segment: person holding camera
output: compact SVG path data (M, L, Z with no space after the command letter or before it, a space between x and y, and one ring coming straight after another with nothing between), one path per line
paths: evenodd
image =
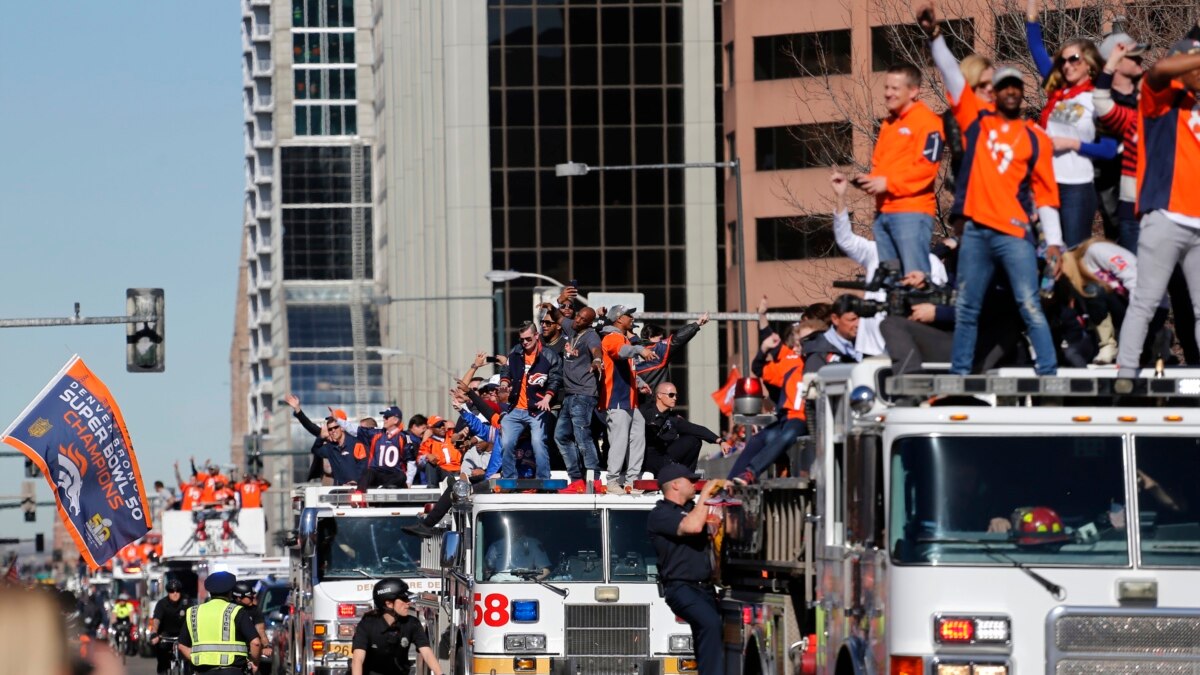
M516 394L515 402L511 397L506 413L501 420L502 434L502 455L505 476L516 475L515 451L518 440L523 430L529 429L537 468L537 479L550 479L550 465L548 451L548 442L554 422L551 410L554 397L562 388L562 360L556 352L543 346L535 324L528 323L519 330L520 344L514 347L507 358L507 366L502 373L501 383L508 383Z
M889 115L882 121L872 157L870 174L855 177L854 185L875 198L877 214L873 228L880 259L899 260L904 273L920 271L927 277L931 274L928 254L931 242L936 204L934 185L945 143L942 119L919 100L922 78L919 69L911 63L897 63L887 69L884 82L884 101Z
M846 196L850 179L834 168L829 179L835 196L833 227L836 244L845 255L863 267L865 279L874 279L882 257L878 243L855 234L852 227ZM871 317L861 317L854 347L863 354L876 355L886 353L885 339L879 328L884 316L877 314ZM948 277L947 270L941 259L929 251L927 246L926 254L928 258L929 278L937 285L946 284ZM863 300L886 301L886 294L884 290L864 291ZM920 278L925 279L923 271Z

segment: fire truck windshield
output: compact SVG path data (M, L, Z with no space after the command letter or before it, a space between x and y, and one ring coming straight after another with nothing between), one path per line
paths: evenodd
M1200 486L1195 479L1200 471L1200 437L1151 437L1135 437L1141 563L1148 566L1200 567ZM1114 520L1124 527L1124 510L1114 508Z
M589 509L488 511L478 514L476 525L476 574L479 579L490 583L518 582L532 577L555 582L604 581L602 511Z
M1129 564L1129 546L1124 526L1117 527L1111 514L1125 501L1125 469L1121 436L919 436L898 438L892 446L890 547L897 564L923 564L1010 565L1014 563L1092 566Z
M319 579L358 579L409 574L417 571L420 565L421 540L403 532L401 528L416 523L416 517L373 516L369 517L326 517L319 520L317 526L317 566Z

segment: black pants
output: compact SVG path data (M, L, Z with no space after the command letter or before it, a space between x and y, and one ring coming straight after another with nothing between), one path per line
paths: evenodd
M665 587L665 597L668 607L677 615L688 623L692 631L693 643L699 675L724 675L724 650L721 617L715 594L711 586L679 581L667 581Z
M402 471L382 471L375 469L369 468L364 471L361 483L358 487L364 489L380 487L387 488L408 488L406 474Z
M884 339L887 352L893 363L893 375L899 375L920 372L925 362L949 362L952 356L953 334L930 325L903 318L888 316L880 323L880 333Z
M691 470L695 470L703 441L698 437L687 435L683 435L664 446L647 443L643 465L643 470L655 474L665 465L669 463L677 463L687 467Z

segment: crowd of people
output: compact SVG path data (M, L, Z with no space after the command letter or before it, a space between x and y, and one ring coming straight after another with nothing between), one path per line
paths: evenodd
M680 393L667 376L669 364L708 321L707 314L671 333L651 323L634 330L635 307L593 308L580 303L576 287L566 287L556 303L543 304L539 321L520 326L517 344L506 354L479 353L449 395L448 405L456 417L417 413L405 420L399 407L386 408L373 417L350 419L343 410L330 409L322 424L312 421L295 395L284 397L299 424L314 436L310 480L363 487L440 486L449 476L478 480L494 477L550 479L552 451L556 451L570 479L568 492L600 491L627 493L637 491L633 481L673 461L695 469L704 442L728 448L719 434L690 422L676 410ZM491 363L498 370L488 378L478 373Z
M801 354L815 353L814 343L839 360L890 355L898 373L916 372L929 362L949 362L953 373L967 374L1002 365L1031 365L1040 374L1054 374L1059 366L1118 365L1120 378L1132 378L1140 366L1200 363L1196 340L1196 299L1200 294L1200 198L1185 186L1200 166L1200 118L1196 112L1200 78L1200 25L1194 26L1147 69L1148 46L1122 31L1109 34L1098 45L1086 38L1070 38L1051 53L1044 46L1037 0L1027 0L1026 35L1047 103L1039 112L1026 104L1026 72L973 53L959 63L946 44L932 4L917 13L950 104L944 115L935 114L921 99L922 75L914 64L895 64L886 72L883 99L889 115L882 121L868 173L847 176L836 168L829 179L835 202L834 229L836 244L877 282L862 300L846 295L833 302L832 326L804 343ZM853 234L847 194L851 186L874 198L873 241ZM947 187L953 191L947 236L933 239L939 209L938 178L942 161L949 161ZM778 345L763 345L768 360L778 359ZM807 360L805 370L820 366Z

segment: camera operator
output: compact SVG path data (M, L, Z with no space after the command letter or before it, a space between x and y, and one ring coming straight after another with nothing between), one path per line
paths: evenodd
M864 268L866 280L873 279L879 266L880 255L877 243L853 233L846 195L850 182L846 176L835 169L830 176L830 183L835 196L835 207L833 217L833 227L836 244L844 254ZM879 328L884 316L876 315L871 317L861 316L854 348L863 354L876 355L885 353L885 341ZM944 285L947 281L947 271L941 259L932 253L927 253L931 279L935 285ZM864 292L863 300L886 301L886 293L882 290ZM926 278L923 272L920 279Z
M955 311L953 305L924 302L912 305L910 314L906 317L887 315L881 323L879 328L893 364L893 374L898 375L919 372L925 362L949 362L952 352ZM919 288L925 283L910 272L901 283Z

